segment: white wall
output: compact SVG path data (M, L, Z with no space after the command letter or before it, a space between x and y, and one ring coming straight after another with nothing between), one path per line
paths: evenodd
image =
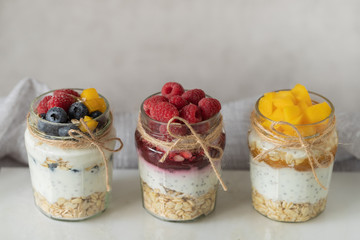
M261 94L266 91L291 87L297 83L302 83L310 89L323 94L333 100L338 111L354 111L354 102L358 106L360 97L360 1L354 0L227 0L103 0L64 0L60 1L40 0L1 0L0 5L0 96L4 96L22 77L29 76L46 83L52 88L71 87L95 87L111 100L112 106L125 111L137 109L142 99L160 88L165 81L178 81L188 88L201 88L224 102Z

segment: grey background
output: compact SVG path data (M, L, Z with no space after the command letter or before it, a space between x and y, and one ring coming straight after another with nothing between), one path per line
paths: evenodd
M158 90L165 81L179 81L187 88L201 88L224 102L260 95L264 92L282 88L292 88L297 82L332 99L338 111L354 111L354 103L359 102L360 72L360 1L354 0L236 0L155 0L151 1L141 0L61 0L0 0L0 96L5 96L23 77L31 77L47 84L50 88L73 87L96 87L121 111L137 110L143 98Z

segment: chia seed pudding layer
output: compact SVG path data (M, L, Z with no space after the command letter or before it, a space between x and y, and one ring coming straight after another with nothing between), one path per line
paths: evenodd
M278 200L295 203L315 203L322 199L327 197L328 191L322 188L316 181L312 171L298 171L293 168L274 168L266 163L264 162L254 162L252 156L250 156L250 173L252 186L259 194L263 195L266 199L270 199L274 201ZM327 168L316 168L315 171L320 182L328 189L330 184L333 166L333 161Z
M89 196L95 193L106 192L105 169L101 153L95 148L73 149L65 149L49 145L41 141L36 139L26 129L25 136L25 145L27 150L32 183L34 191L40 194L50 204L56 203L60 198L69 199ZM110 160L108 165L109 169L108 173L111 180L112 176L112 153L108 151L104 151L106 158ZM112 142L107 144L110 149L115 144Z

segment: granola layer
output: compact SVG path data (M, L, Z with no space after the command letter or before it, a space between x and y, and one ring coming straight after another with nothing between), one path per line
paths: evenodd
M215 206L216 198L216 189L211 190L205 194L198 197L193 197L188 195L184 195L183 193L174 191L170 189L166 189L166 194L162 194L159 189L153 189L148 186L145 182L141 181L142 185L143 195L143 199L144 207L151 213L163 219L173 221L183 221L192 220L197 218L203 215L207 215L212 212Z
M275 201L266 198L254 189L252 191L252 202L255 209L260 213L271 219L279 221L288 222L303 222L315 217L321 213L325 209L326 203L326 198L321 199L317 202L313 204L305 202L303 203L296 203L283 201L279 200Z
M72 197L71 199L59 198L56 202L52 204L47 201L45 197L38 192L34 190L34 196L36 205L47 215L53 218L60 219L68 219L79 220L90 217L99 213L105 210L107 204L106 197L106 192L96 192L88 196L80 197Z

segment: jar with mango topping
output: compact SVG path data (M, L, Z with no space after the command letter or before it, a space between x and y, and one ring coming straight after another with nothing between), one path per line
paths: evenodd
M338 141L335 124L334 106L329 100L319 94L312 92L308 92L304 86L299 84L290 90L283 90L264 94L256 103L251 118L251 124L249 132L248 141L250 152L250 171L252 187L252 202L255 210L267 217L274 220L286 222L304 222L319 215L325 208Z

